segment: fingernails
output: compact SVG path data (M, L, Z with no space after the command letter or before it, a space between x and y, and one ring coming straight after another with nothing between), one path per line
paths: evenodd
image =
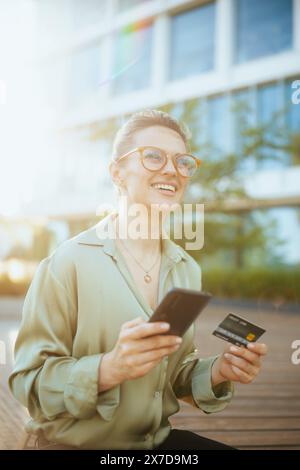
M161 323L160 326L162 329L168 329L170 325L167 323Z
M254 349L255 345L252 343L248 343L247 346L248 347L251 349Z
M224 355L226 359L230 359L232 357L229 353L225 353Z
M237 347L233 346L231 346L230 349L231 352L238 352L239 350Z
M182 338L178 337L179 338L176 338L175 342L179 344L182 342Z

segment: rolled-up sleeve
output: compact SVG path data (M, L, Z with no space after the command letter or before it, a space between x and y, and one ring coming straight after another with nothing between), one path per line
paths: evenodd
M22 321L15 347L15 367L9 379L9 386L15 397L28 409L31 416L37 419L42 416L49 420L53 420L60 415L67 415L75 418L86 419L98 412L106 421L110 420L119 404L120 392L120 385L98 394L98 383L99 369L103 353L80 357L72 357L73 341L76 330L77 309L76 302L76 296L69 287L72 283L70 279L66 282L60 272L55 272L51 256L40 263L24 302Z
M232 382L226 381L214 387L212 386L211 377L211 373L212 365L219 356L215 356L202 359L198 359L192 373L192 396L197 406L206 413L222 411L232 399L234 391L234 387Z
M177 397L186 400L194 406L199 408L206 413L222 411L232 399L234 391L234 386L232 382L228 381L222 383L214 387L212 386L211 375L212 365L219 355L212 356L204 359L198 357L198 351L195 346L194 341L190 341L189 346L186 350L179 366L176 378L173 385L174 392Z

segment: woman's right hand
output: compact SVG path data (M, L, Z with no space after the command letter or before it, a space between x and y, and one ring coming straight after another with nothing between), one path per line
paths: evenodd
M108 388L105 384L105 378L109 375L111 380L115 383L121 383L126 380L130 380L144 376L162 360L162 358L178 350L182 341L180 337L173 335L162 334L169 330L170 324L163 322L148 322L139 317L131 321L126 322L122 325L117 342L113 350L105 354L101 362L100 369L100 375L99 392Z

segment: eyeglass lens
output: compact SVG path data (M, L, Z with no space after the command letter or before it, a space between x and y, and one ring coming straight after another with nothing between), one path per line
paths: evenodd
M151 171L156 171L161 169L165 163L166 156L163 152L158 149L150 148L144 148L142 153L144 166ZM177 169L181 175L187 177L191 177L195 173L197 166L196 160L192 156L182 154L184 155L178 155L176 158Z

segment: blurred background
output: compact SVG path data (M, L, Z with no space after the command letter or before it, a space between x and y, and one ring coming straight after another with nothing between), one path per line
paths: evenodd
M163 109L183 121L192 131L192 151L204 161L199 172L191 182L185 201L205 203L205 244L202 250L191 253L201 265L203 272L203 286L225 305L248 305L258 321L263 308L272 313L299 313L300 255L300 90L300 37L300 0L0 0L0 313L7 323L2 325L2 336L8 335L12 344L18 328L10 323L14 315L19 318L23 298L39 261L50 254L58 244L95 223L97 206L115 201L115 195L107 169L113 138L118 128L131 113L146 108Z

